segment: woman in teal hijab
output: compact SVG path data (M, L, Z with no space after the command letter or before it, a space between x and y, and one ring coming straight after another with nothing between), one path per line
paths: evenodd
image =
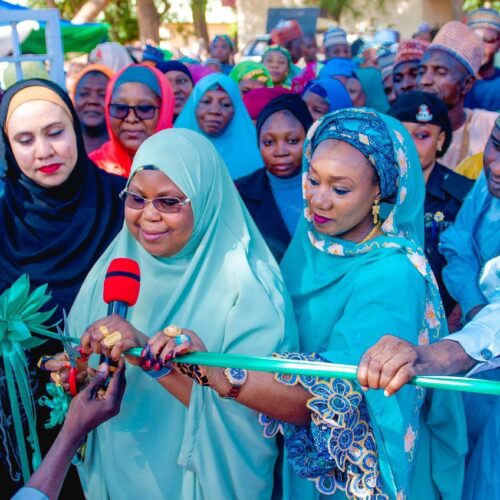
M416 150L408 134L398 121L368 109L342 109L324 116L308 132L303 163L304 187L304 214L282 264L285 279L291 293L303 354L281 354L292 359L325 360L335 363L357 364L365 350L388 332L419 344L436 341L447 333L445 318L435 280L422 250L424 184ZM460 395L441 392L428 392L410 385L390 399L378 391L363 392L357 384L343 379L326 380L308 376L270 375L250 372L238 398L240 403L260 411L266 435L272 437L279 431L284 433L288 463L284 469L284 498L314 499L329 495L335 498L460 499L462 485L466 436ZM218 393L224 393L224 379L216 368L203 368L209 382ZM192 334L192 350L204 348ZM379 202L385 216L379 221Z
M102 325L122 333L120 348L124 351L133 346L145 346L149 337L172 323L185 325L197 331L211 350L219 352L270 355L273 351L297 346L296 328L279 269L242 202L221 158L211 143L199 134L187 130L171 129L156 134L144 142L136 154L124 196L126 225L87 276L70 314L70 331L79 335L92 323L81 343L88 346L89 334L94 348L102 340ZM137 366L127 367L127 385L120 414L90 435L84 460L79 469L87 498L205 499L209 498L268 499L271 494L276 451L274 443L263 438L255 412L229 401L221 400L208 388L199 386L177 371L168 374L152 371L147 373ZM106 306L102 300L102 285L109 264L115 257L128 257L138 262L141 272L141 290L137 304L128 311L127 321L114 317L106 318Z
M247 175L262 167L263 161L257 143L256 131L242 100L237 84L229 77L220 73L215 73L204 78L196 84L187 102L175 123L175 128L186 128L197 132L208 138L214 145L226 164L231 176L234 180Z

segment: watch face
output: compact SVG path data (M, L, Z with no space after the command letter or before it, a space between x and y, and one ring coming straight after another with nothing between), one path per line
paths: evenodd
M229 367L226 371L227 376L231 384L237 385L241 385L246 381L247 377L247 371L242 369L230 368Z

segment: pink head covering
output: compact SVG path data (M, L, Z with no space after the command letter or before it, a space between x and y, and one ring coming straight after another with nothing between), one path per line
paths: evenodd
M251 90L243 96L243 102L252 120L256 120L263 108L273 99L281 95L294 93L291 90L280 87L274 87L270 88L264 87Z
M483 44L481 39L470 28L458 21L450 21L443 26L437 34L432 43L429 45L428 50L433 49L438 49L447 52L464 65L471 75L476 75L479 70L483 56Z
M99 148L89 154L89 158L101 168L111 173L128 178L133 159L117 138L112 132L109 113L109 107L116 82L125 71L130 67L138 66L146 68L153 73L157 80L159 85L161 94L160 96L161 102L159 110L159 116L155 132L173 127L173 117L175 101L172 89L165 75L158 70L148 65L132 65L121 70L108 82L105 101L105 114L108 133L110 139Z
M405 39L400 42L398 48L394 61L394 67L403 62L416 61L420 61L425 51L429 46L429 42L423 40L417 39Z
M212 68L199 64L200 65L191 64L187 64L188 68L193 80L194 85L195 84L204 77L215 72Z

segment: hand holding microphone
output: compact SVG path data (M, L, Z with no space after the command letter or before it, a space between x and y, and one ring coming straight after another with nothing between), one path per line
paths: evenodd
M111 365L116 363L124 352L133 347L143 347L149 339L126 320L128 308L136 304L140 289L140 272L138 264L133 260L125 258L117 258L112 261L107 271L104 283L103 298L108 305L108 316L94 322L88 327L81 340L83 349L89 349L98 354L102 354L100 362L106 362ZM138 358L132 357L126 357L131 364L139 364Z

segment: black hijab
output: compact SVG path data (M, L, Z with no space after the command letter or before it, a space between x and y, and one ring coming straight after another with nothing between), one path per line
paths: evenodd
M256 122L257 136L257 140L260 141L260 134L262 127L267 119L272 115L280 111L286 110L293 114L302 125L306 133L313 123L313 120L306 104L298 94L291 93L293 94L284 94L274 98L265 106L259 114Z
M68 312L83 281L93 265L116 235L123 225L123 207L118 195L125 183L125 179L106 173L89 160L85 150L80 124L74 107L66 93L54 83L44 80L32 79L17 83L7 90L0 105L0 123L4 126L10 103L14 95L26 87L38 86L50 89L62 99L72 115L77 144L77 161L74 169L64 184L51 188L41 187L22 173L14 157L5 131L1 130L0 147L0 161L5 171L5 194L0 200L0 232L2 239L0 246L0 292L9 287L22 274L28 274L33 287L48 283L52 294L51 306L60 305L54 319L60 318L64 307Z

